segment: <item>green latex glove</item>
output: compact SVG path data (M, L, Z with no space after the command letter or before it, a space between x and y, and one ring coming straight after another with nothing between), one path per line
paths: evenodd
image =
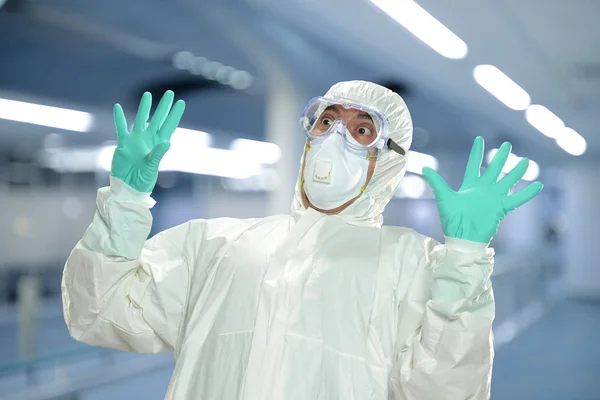
M453 191L443 179L432 169L427 167L423 168L423 175L432 188L436 198L440 217L444 234L448 237L456 238L488 244L496 233L500 223L508 213L531 200L542 190L543 186L542 182L534 182L518 192L509 195L509 191L521 180L528 168L529 160L524 158L508 173L502 179L498 180L511 151L511 144L506 142L500 147L491 163L481 176L480 171L484 150L484 141L482 137L476 137L470 155L462 185L458 191Z
M132 130L129 132L127 128L127 122L122 108L119 103L114 105L114 119L117 133L118 143L112 159L111 175L120 179L137 191L144 193L151 193L157 181L160 162L170 147L170 139L181 119L185 109L185 102L179 99L173 107L174 93L169 90L163 95L149 124L147 122L149 118L152 102L152 95L148 92L143 94Z

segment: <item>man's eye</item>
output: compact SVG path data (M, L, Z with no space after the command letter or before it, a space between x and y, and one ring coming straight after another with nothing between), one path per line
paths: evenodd
M333 121L329 118L326 117L322 119L322 123L325 125L330 125Z
M364 136L370 136L371 134L371 129L370 129L367 127L360 127L358 130L359 135Z

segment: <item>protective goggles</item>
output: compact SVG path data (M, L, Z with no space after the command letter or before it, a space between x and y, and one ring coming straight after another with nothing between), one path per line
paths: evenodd
M333 133L342 135L347 150L359 156L368 158L375 157L382 151L390 149L404 156L406 152L392 140L388 137L388 126L386 118L377 110L347 99L334 99L322 97L315 97L307 103L300 119L300 124L310 142L324 139Z

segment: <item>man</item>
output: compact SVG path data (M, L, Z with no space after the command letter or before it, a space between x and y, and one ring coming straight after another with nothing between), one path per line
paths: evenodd
M300 121L308 136L291 213L263 218L193 220L160 233L146 241L152 224L150 194L156 181L160 160L169 148L169 139L183 114L184 102L178 101L172 108L173 92L166 92L147 128L151 100L150 93L143 96L132 131L128 132L122 108L114 106L118 145L113 158L110 187L99 189L94 220L66 262L62 286L65 319L72 337L87 344L146 353L174 351L176 363L166 399L241 399L366 400L489 399L493 352L491 326L495 311L490 279L494 251L487 246L506 213L531 199L543 188L540 182L509 196L509 191L525 174L528 161L523 159L513 171L497 181L511 148L506 142L482 175L483 139L476 138L461 189L454 193L432 169L423 170L435 193L446 239L443 245L410 229L382 226L382 213L406 171L406 156L412 137L412 122L404 101L397 94L370 82L354 81L335 84L326 95L309 101Z

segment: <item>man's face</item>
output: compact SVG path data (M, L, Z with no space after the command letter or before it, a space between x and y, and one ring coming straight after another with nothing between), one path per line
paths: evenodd
M377 133L375 125L370 115L363 111L352 108L347 109L339 105L332 105L324 110L315 124L312 133L317 134L326 132L336 120L343 120L349 132L356 141L362 145L370 145L377 137ZM325 214L334 215L339 213L351 205L360 195L350 200L337 208L330 210L323 210L318 208L311 204L306 195L303 186L302 191L303 202L305 207L310 207ZM369 159L366 181L364 186L367 186L373 174L376 163L376 158L374 157ZM304 172L304 164L303 166L303 174Z
M317 134L326 132L336 120L343 120L350 133L355 140L362 145L366 146L371 144L377 138L377 133L375 125L370 115L363 111L352 108L347 109L339 105L332 105L324 110L313 128L313 134Z

